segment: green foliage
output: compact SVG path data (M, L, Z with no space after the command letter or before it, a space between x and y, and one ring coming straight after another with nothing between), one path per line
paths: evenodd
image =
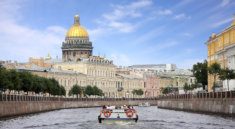
M220 73L221 69L221 68L220 64L219 64L215 62L216 63L211 64L209 68L208 66L208 70L209 74L213 75L214 79L213 88L214 91L215 85L216 76Z
M93 88L89 85L85 88L84 94L85 94L89 96L94 94Z
M132 92L132 93L140 96L141 95L143 95L143 90L141 89L137 89L139 90L134 89Z
M103 96L104 95L103 91L96 86L93 87L89 85L85 88L84 94L88 95L91 96L89 95L94 95Z
M63 86L59 85L59 84L54 78L50 79L33 75L29 72L25 71L18 72L14 70L6 70L1 64L0 66L0 90L4 91L8 89L9 91L14 90L18 91L22 90L26 92L32 91L36 93L40 93L41 92L46 93L46 92L52 95L65 95L65 90Z
M185 82L183 89L186 91L191 90L191 87L186 83Z
M208 67L209 74L216 75L218 75L220 73L221 69L221 68L220 64L219 64L215 62L216 63L211 64L209 68Z
M228 81L235 78L235 75L234 70L231 70L227 68L223 69L222 68L219 74L220 81L221 80L227 80L227 81L228 91L229 89L229 85Z
M21 84L22 88L21 89L26 92L32 91L33 81L33 79L32 74L26 71L21 71L23 72L19 72L19 75L21 79Z
M78 95L82 93L82 91L81 87L76 84L74 85L73 86L70 90L69 93L69 95L76 95L78 99Z
M185 83L183 88L184 90L185 91L192 90L196 88L201 87L200 85L196 84L189 85L186 83Z
M163 88L163 87L159 90L161 90L162 94L167 94L175 92L179 91L178 90L178 88L170 87L172 88L166 87Z
M162 94L166 94L170 93L170 89L167 87L165 88L161 88L161 90Z
M9 78L5 75L7 75L7 71L1 64L0 66L0 88L3 92L4 91L9 88L8 87L8 86L10 82L9 83Z
M206 59L203 63L199 63L198 61L198 63L193 65L193 69L192 70L193 74L195 77L197 81L197 83L201 83L203 85L203 89L205 89L205 85L208 85L208 70L207 63Z
M221 80L230 80L235 78L235 75L234 70L231 70L227 68L223 69L222 68L219 74L220 81Z
M103 96L104 95L103 91L96 86L93 87L94 95Z
M13 84L13 89L19 91L21 88L21 84L20 86L21 82L21 81L18 73L14 70L10 70L11 81Z

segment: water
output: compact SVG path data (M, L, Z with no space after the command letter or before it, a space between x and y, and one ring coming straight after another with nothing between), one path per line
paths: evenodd
M29 129L33 128L38 129L112 129L144 129L235 129L235 118L217 116L215 115L209 115L192 113L186 112L169 110L163 109L158 109L155 105L150 107L135 107L138 111L139 117L139 121L136 123L127 123L123 122L119 123L98 123L97 117L101 108L89 108L67 109L54 111L41 113L19 117L17 117L5 120L0 120L0 129Z

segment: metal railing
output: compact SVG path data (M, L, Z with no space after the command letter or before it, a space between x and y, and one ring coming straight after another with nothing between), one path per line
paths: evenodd
M37 96L21 95L14 95L4 94L0 94L0 101L125 101L125 100L129 101L132 100L130 101L145 100L155 100L159 99L157 97L153 98L73 98L57 97L53 97Z
M209 92L205 93L189 94L183 94L167 95L163 95L158 97L159 100L164 99L190 99L194 98L205 99L214 99L229 98L235 98L235 91L228 91L226 92Z

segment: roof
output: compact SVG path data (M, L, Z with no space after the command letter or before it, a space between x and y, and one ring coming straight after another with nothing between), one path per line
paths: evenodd
M50 72L59 73L72 74L76 74L85 75L83 74L75 71L63 70L58 69L48 68L40 67L32 63L30 63L30 67L28 68L23 65L21 66L15 66L17 65L14 66L16 70L24 70L31 71L46 72Z
M143 79L143 78L135 75L121 74L116 74L119 75L119 76L124 78L135 79Z

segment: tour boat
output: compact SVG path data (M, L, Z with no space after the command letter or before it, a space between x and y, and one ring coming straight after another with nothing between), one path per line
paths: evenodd
M98 119L99 123L102 123L104 121L132 121L137 122L138 120L137 110L133 109L102 109L104 110L100 110L100 116L99 114Z
M145 107L149 107L150 105L150 103L146 102L142 102L144 103L139 103L138 106Z

